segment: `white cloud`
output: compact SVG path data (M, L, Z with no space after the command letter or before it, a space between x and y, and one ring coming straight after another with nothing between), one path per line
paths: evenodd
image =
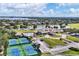
M79 7L78 9L72 8L70 8L70 12L73 13L79 13Z
M59 5L55 7L58 8L63 8L61 7L67 8L62 10L66 13L63 13L62 11L60 12L59 10L59 14L57 11L57 15L61 16L65 17L63 16L68 17L78 17L79 15L79 7L78 9L79 4L77 3L78 4L72 3L59 3L61 4L57 4Z
M58 6L66 6L66 4L64 3L59 3Z
M10 4L0 4L0 15L4 15L8 16L6 15L11 16L41 16L39 17L44 16L45 18L45 16L49 17L50 15L51 17L54 16L52 17L56 16L54 17L59 16L57 17L62 16L64 17L65 16L79 16L79 9L77 8L78 9L72 8L68 8L70 9L64 10L68 13L64 13L60 10L48 9L47 8L47 4L41 3L40 4L36 3L28 3L20 4L22 3L16 4L12 4L8 3ZM75 4L67 4L61 3L63 4L57 4L59 5L55 7L58 8L68 6L74 6ZM76 4L76 5L77 5L78 4ZM46 9L48 10L45 10ZM61 12L60 13L60 11L61 11Z
M25 16L38 16L36 15L41 16L41 14L44 8L46 8L46 4L42 3L44 4L40 3L42 4L33 3L35 4L30 3L32 4L28 4L24 3L26 4L0 4L0 13L2 13L5 15L7 14L8 15L12 15L16 14L14 15ZM0 14L0 15L1 15L2 14Z
M70 8L70 12L74 13L75 11L75 9L74 8Z
M58 6L62 7L69 6L78 6L79 4L77 3L58 3Z

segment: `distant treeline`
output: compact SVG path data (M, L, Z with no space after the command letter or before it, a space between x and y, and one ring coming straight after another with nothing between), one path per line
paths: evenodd
M19 16L0 16L0 20L2 21L7 20L11 21L9 20L16 20L23 21L27 21L27 20L31 22L47 22L56 24L59 23L79 23L79 17L31 17Z

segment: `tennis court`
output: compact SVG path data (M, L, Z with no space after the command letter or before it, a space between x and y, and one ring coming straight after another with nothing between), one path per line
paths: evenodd
M24 38L13 39L9 39L8 43L9 42L7 49L7 55L10 56L33 56L38 54L38 53L34 48L31 43L29 39L22 37Z
M26 44L30 43L30 41L26 38L19 38L20 45L21 44L27 43Z
M33 56L38 54L38 52L34 49L32 45L27 45L29 46L25 45L23 47L24 51L27 56Z
M10 56L24 56L24 52L22 50L20 46L14 46L7 48L7 55Z
M10 43L7 45L15 45L19 44L19 43L17 39L9 39L8 43Z

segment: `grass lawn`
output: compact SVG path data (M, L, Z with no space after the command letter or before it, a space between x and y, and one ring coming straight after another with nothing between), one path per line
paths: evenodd
M71 36L69 36L66 38L75 42L79 42L79 38Z
M48 47L53 47L57 45L65 45L65 43L64 42L60 40L47 38L43 38L43 40L50 46Z
M15 32L23 33L25 32L29 33L27 32L36 32L36 30L15 30Z
M40 37L44 37L44 35L37 35L38 39Z
M2 33L1 29L0 31L0 37L2 37L4 33Z
M2 35L1 31L0 33L0 37Z
M74 28L79 29L79 23L74 23L76 24L68 24L68 26L71 26L69 27Z
M59 37L60 37L62 33L56 33L56 36Z
M59 39L60 36L50 36L49 34L49 39ZM46 38L45 35L37 35L37 37L43 39L41 38ZM58 33L58 35L59 35L59 34Z
M63 52L64 54L65 55L70 56L74 56L79 55L79 51L70 50L68 51Z

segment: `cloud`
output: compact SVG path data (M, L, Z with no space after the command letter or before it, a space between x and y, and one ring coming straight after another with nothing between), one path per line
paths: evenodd
M44 8L46 8L46 4L35 4L37 3L33 4L28 4L24 3L26 4L0 4L0 14L1 12L0 16L1 14L4 15L14 15L14 13L16 17L16 15L19 16L35 16L33 15L38 16L36 15L40 16Z
M78 6L79 4L79 3L58 3L57 5L61 7L70 6L70 7L73 6Z
M46 17L44 16L48 17L53 15L54 14L54 10L52 9L50 9L45 11L45 9L47 9L47 4L42 3L44 4L40 3L42 4L33 3L35 4L30 3L32 4L28 4L24 3L26 4L2 4L0 5L1 7L0 12L1 14L0 15L4 15L13 16L11 15L18 16L32 16L33 18L33 16L37 17L35 16L40 17Z
M73 13L79 13L79 8L75 9L76 8L70 8L70 12Z
M60 8L60 11L56 11L56 12L60 12L56 14L64 17L78 17L79 15L79 4L77 3L59 3L58 5L57 3L56 9L58 9L59 10Z
M34 17L32 16L43 17L59 17L63 16L61 17L75 16L79 16L79 8L74 8L75 6L79 6L79 4L75 4L65 3L67 4L63 3L60 3L53 7L57 8L56 9L56 10L53 8L48 9L48 7L51 7L46 5L48 4L44 3L46 4L42 3L37 4L39 3L24 3L20 4L22 3L15 4L17 3L10 4L12 3L5 4L1 3L3 4L0 4L0 16L27 16ZM51 6L52 6L52 5L51 4ZM63 7L65 8L62 8ZM59 8L60 8L60 9L59 10ZM64 12L63 13L63 11L64 11Z

